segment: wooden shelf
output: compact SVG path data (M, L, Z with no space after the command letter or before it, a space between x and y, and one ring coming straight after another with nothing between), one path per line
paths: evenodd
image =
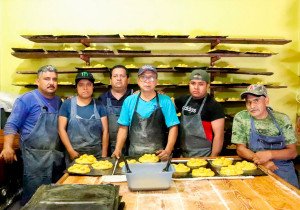
M49 37L41 35L40 36L36 35L35 36L25 35L21 36L33 42L40 43L81 43L87 46L91 43L210 43L214 44L218 43L241 44L258 44L279 45L283 45L291 42L291 40L281 39L263 39L247 38L249 39L243 38L233 38L223 37L219 38L213 37L209 37L209 36L201 38L151 38L147 37L131 38L90 38L82 36L74 37L69 37L49 36Z
M94 53L90 53L86 54L82 53L67 53L69 52L63 53L55 53L49 52L51 53L43 52L12 52L12 55L19 58L25 59L48 58L67 58L65 57L74 58L81 58L81 56L84 56L88 58L120 58L125 57L129 58L138 57L207 57L220 59L222 57L268 57L272 55L276 55L273 53L250 53L252 54L244 53L205 53L182 54L170 53L156 53L158 54L150 53L128 53L116 54Z

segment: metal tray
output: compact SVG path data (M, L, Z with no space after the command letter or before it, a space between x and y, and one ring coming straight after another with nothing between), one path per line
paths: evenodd
M211 164L211 163L213 160L214 159L211 159L207 160L208 164L204 167L206 168L210 168L214 173L215 171L215 176L211 177L193 177L192 174L192 170L191 168L190 172L185 175L178 177L174 177L172 178L179 179L184 179L188 178L195 179L201 178L206 179L211 179L220 178L227 177L225 178L232 177L237 177L235 176L225 176L221 174L220 173L220 168L222 167L216 167ZM241 175L237 176L239 177L258 176L266 176L267 174L259 168L258 168L255 170L245 172ZM175 164L182 163L186 165L188 160L173 160L172 163L177 163ZM240 161L241 160L233 160L233 164Z
M22 48L12 48L13 51L18 52L45 52L44 49L36 49Z

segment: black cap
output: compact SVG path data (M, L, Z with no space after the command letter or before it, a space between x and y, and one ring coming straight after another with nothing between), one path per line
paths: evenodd
M95 79L94 78L93 76L90 72L85 71L79 72L76 76L75 80L76 86L78 82L82 79L86 79L90 81L94 84Z

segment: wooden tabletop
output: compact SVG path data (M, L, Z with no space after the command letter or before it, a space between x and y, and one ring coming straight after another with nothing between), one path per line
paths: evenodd
M178 210L211 209L216 209L220 210L225 209L265 209L299 209L300 205L300 191L287 183L271 172L264 169L270 175L264 176L260 176L250 179L230 179L208 180L173 180L171 186L168 190L156 191L143 191L133 192L128 189L127 182L117 183L120 187L120 195L125 203L125 209L145 210L150 209L174 209ZM58 182L58 184L103 184L102 177L84 176L70 176L66 173Z

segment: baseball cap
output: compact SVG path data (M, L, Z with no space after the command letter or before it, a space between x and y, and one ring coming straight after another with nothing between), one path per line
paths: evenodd
M138 76L142 74L146 71L151 71L157 74L157 71L155 67L151 65L143 65L139 70L138 72Z
M267 92L267 88L266 90L265 86L258 84L252 84L247 87L246 91L242 92L241 94L241 98L243 99L249 94L251 94L257 96L263 96L267 97L268 96Z
M80 72L76 75L76 76L75 80L76 86L78 82L82 79L86 79L92 82L93 84L95 80L93 76L90 72L84 71Z
M201 80L206 82L209 83L210 79L210 78L209 74L205 71L200 69L196 69L192 71L190 75L190 80Z

